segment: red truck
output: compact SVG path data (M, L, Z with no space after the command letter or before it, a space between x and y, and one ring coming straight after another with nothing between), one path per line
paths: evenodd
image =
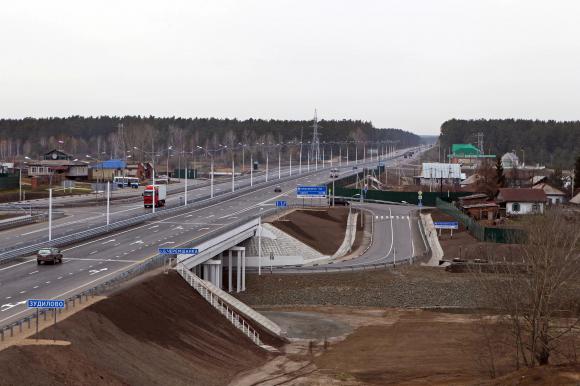
M153 204L153 195L155 200L155 207L159 207L164 206L167 194L166 185L159 185L147 185L144 191L143 195L143 199L144 207L147 208L151 207Z

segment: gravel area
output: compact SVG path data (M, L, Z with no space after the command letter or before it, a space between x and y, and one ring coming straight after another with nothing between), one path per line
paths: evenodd
M301 305L329 305L408 308L429 308L433 307L450 308L474 308L479 306L476 299L481 298L476 282L471 273L462 274L445 272L442 268L415 266L408 266L390 270L385 269L353 272L321 274L264 274L260 276L253 274L247 276L247 291L236 295L244 302L253 306Z

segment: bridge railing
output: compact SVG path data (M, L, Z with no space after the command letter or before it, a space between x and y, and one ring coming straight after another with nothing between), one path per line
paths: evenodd
M228 319L227 320L251 340L256 345L261 346L262 344L259 333L239 314L229 306L230 305L220 297L201 279L188 270L187 268L180 264L176 268L177 272L185 279L188 284L192 287L207 301L217 310Z

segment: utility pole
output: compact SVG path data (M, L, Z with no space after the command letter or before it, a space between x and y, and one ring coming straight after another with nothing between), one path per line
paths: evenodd
M49 191L49 213L48 220L49 224L48 225L48 241L51 241L52 239L52 188L50 188Z
M265 181L268 182L268 175L269 169L268 171L269 163L269 152L267 152L266 163L266 172Z
M109 226L110 222L110 183L111 182L107 181L107 191L106 212L106 225Z
M250 186L253 186L253 153L251 156L250 176Z
M232 192L236 191L235 190L235 168L233 152L232 150Z
M278 158L278 179L281 179L281 151L279 147Z

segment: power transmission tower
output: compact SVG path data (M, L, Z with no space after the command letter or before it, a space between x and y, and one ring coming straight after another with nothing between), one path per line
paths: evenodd
M479 132L476 134L477 138L477 146L483 155L484 153L484 134L483 132Z
M315 109L312 128L313 126L313 136L311 148L312 159L320 160L320 149L319 136L318 129L321 127L318 125L317 114L317 110Z

